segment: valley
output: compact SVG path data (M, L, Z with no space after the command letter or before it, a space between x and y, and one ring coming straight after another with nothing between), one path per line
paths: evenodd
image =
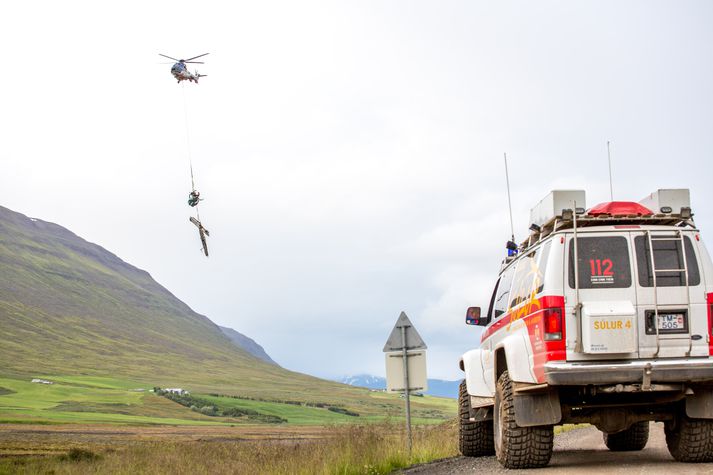
M257 423L257 417L211 417L149 392L154 388L184 388L197 397L210 398L217 407L250 411L287 420L288 424L310 424L364 422L403 417L403 404L398 397L321 379L282 368L274 363L257 343L233 330L219 327L203 315L198 314L145 273L106 250L79 237L62 227L0 207L0 265L6 278L0 280L0 362L0 386L12 392L0 396L0 421L140 423L144 424L230 424ZM413 404L417 421L436 422L455 416L455 402L431 398L421 398ZM53 386L29 382L35 377L54 381Z
M230 328L221 327L194 311L145 273L102 248L84 240L63 227L0 208L0 322L0 473L166 472L191 470L231 473L242 463L266 473L295 473L294 456L300 454L303 473L326 472L371 464L382 473L419 461L455 452L454 419L458 408L454 399L428 396L411 398L412 416L419 448L412 457L404 453L404 402L396 394L338 383L291 371L276 364L258 343Z

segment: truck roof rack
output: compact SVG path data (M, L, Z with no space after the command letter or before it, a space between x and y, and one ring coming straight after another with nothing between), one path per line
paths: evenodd
M578 213L576 219L578 228L583 228L595 226L627 226L656 225L682 227L687 226L696 228L692 219L693 215L689 207L681 208L681 213L663 213L646 215L636 214L614 214L603 212L599 212L595 214L583 213ZM561 215L552 218L540 226L530 226L531 234L520 246L521 252L555 232L574 228L574 212L570 210L562 210Z
M508 255L501 263L506 266L526 250L552 233L573 228L576 220L577 229L595 226L629 226L654 225L695 228L690 203L690 193L688 189L658 189L638 202L622 201L605 202L586 210L586 198L584 190L553 190L530 210L530 236L514 249L509 245Z

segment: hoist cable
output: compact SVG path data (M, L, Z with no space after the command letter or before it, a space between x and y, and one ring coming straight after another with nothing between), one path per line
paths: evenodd
M181 89L183 98L185 123L187 152L189 164L191 180L192 191L195 191L195 184L192 164L191 149L189 127L187 104L184 85L181 83Z

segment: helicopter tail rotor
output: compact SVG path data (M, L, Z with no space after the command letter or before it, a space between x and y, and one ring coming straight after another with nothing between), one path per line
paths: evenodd
M195 82L198 83L198 80L199 78L207 76L208 75L201 74L196 70L194 75L195 79Z

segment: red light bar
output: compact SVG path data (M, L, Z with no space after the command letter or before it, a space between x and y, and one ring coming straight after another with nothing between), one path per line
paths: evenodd
M620 201L612 201L599 204L593 207L588 211L588 215L593 216L607 215L612 216L650 216L654 214L652 211L638 203L634 202Z

